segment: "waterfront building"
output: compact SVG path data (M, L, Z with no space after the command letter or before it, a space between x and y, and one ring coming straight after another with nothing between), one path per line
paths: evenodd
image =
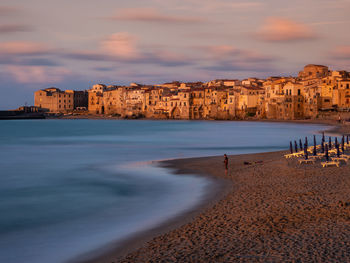
M107 89L106 85L102 84L95 84L88 92L88 107L89 113L94 114L104 114L105 110L104 104L103 101L103 94L106 90Z
M63 91L57 88L51 87L53 88L49 88L37 91L34 94L34 105L41 108L46 109L52 113L66 113L71 112L79 107L83 107L88 108L87 97L88 96L86 91L77 91L69 90Z
M108 86L101 84L97 84L87 91L62 91L55 88L51 88L35 92L35 106L46 108L52 112L71 112L79 108L88 107L89 114L105 114L123 117L135 117L183 119L240 119L249 118L289 119L318 118L320 112L341 111L350 109L350 74L345 71L330 71L326 66L310 64L304 67L303 71L299 72L298 77L270 77L265 80L256 78L250 78L242 80L230 79L218 79L206 82L182 82L176 81L154 85L145 85L132 83L128 86Z

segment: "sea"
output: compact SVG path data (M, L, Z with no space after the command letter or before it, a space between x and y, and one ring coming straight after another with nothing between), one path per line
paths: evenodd
M229 154L239 154L283 150L289 150L289 140L297 140L306 136L312 141L312 135L326 128L320 125L287 123L215 121L168 121L146 120L7 120L0 123L0 262L13 263L68 262L94 251L102 250L110 244L123 240L141 231L149 229L167 221L176 215L192 209L203 200L211 183L207 178L194 175L176 175L170 170L157 166L155 161L160 160Z

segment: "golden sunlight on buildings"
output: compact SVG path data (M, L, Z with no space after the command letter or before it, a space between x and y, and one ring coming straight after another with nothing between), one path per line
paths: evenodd
M53 113L70 113L80 109L86 109L85 114L104 115L127 118L132 117L136 118L140 117L162 119L220 119L227 120L251 118L292 120L297 119L313 119L326 112L350 111L350 73L345 71L331 71L325 65L305 65L303 71L299 72L298 77L270 77L266 79L251 78L242 80L232 79L219 79L210 81L206 83L198 82L185 83L175 82L153 85L144 85L133 83L128 86L108 86L101 84L96 84L87 91L62 91L56 88L52 88L41 90L35 92L35 106L47 109Z

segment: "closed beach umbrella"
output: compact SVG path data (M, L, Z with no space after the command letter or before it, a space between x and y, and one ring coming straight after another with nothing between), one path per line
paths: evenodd
M325 157L328 163L329 159L328 148L328 145L325 145Z
M345 150L344 146L345 142L345 139L343 134L341 143L342 147L342 151L344 155Z
M349 136L347 134L347 144L349 144Z
M321 146L321 153L324 153L325 151L325 147L324 142L322 139Z
M293 148L291 140L290 143L290 153L293 154Z
M299 140L299 145L301 152L303 149L302 140L300 138Z
M339 144L336 144L337 154L338 159L340 156Z
M322 132L322 141L325 142L325 139L324 132Z
M329 146L328 144L330 150L331 148L332 150L332 140L330 135L329 140Z
M316 137L314 134L314 144L313 155L316 156L317 154L316 141Z
M308 158L308 154L306 144L304 144L304 154L306 161Z
M297 143L298 142L294 141L295 152L298 152L298 148Z
M307 148L308 146L308 139L309 138L305 137L305 142Z
M337 137L335 137L335 145L337 148L338 142Z

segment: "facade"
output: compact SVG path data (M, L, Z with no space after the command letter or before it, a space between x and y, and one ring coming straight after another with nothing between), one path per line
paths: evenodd
M88 107L89 113L94 114L103 114L105 113L105 109L103 101L103 94L106 90L107 87L105 85L101 84L95 84L88 92Z
M88 107L88 95L86 91L76 91L70 90L62 91L57 88L50 88L46 89L40 90L34 93L34 105L41 108L46 109L52 113L66 113L71 112L76 109L80 107Z
M350 73L345 71L330 71L326 66L310 64L305 66L297 77L270 77L265 80L254 78L250 78L242 80L230 79L217 79L206 83L198 82L180 82L176 81L152 86L133 83L128 86L106 86L102 84L97 84L87 91L62 91L56 88L49 88L35 92L35 106L47 109L51 112L67 113L79 109L88 108L89 114L104 114L128 118L141 117L161 119L235 119L256 118L279 119L289 120L294 119L317 118L320 112L331 111L350 111Z

